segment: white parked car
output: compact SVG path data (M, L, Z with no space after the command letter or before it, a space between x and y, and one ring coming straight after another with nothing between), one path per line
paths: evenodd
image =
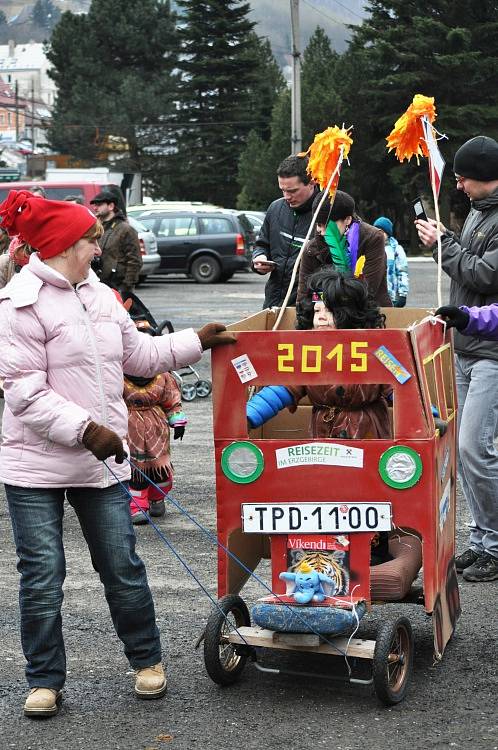
M139 239L140 249L143 263L139 279L139 283L143 283L150 274L154 273L159 269L161 262L161 257L158 252L157 241L154 233L145 227L142 223L132 216L128 216L128 222L137 232Z

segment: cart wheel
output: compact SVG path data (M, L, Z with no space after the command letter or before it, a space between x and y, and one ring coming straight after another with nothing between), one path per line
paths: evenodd
M212 385L209 381L205 380L198 380L195 384L196 395L200 398L204 398L208 397L211 393L212 389Z
M412 629L409 620L405 617L401 617L392 622L385 622L380 626L375 647L373 661L373 679L375 692L380 701L387 705L395 705L404 699L412 671L414 646Z
M196 388L194 384L184 384L181 388L182 399L186 401L191 401L195 399L196 395Z
M238 680L244 668L248 655L242 652L243 647L238 647L226 641L228 634L236 628L250 625L250 617L247 607L242 598L236 595L228 595L219 600L218 605L222 611L215 609L211 614L207 623L204 636L204 657L206 670L211 679L218 684L225 686L232 684ZM221 614L225 614L227 619Z

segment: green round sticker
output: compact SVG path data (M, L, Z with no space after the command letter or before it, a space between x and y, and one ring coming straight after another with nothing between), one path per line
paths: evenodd
M236 483L240 483L244 484L252 482L259 478L264 469L264 457L262 451L255 445L247 441L235 442L225 448L222 452L221 461L221 465L223 472L227 478Z
M393 446L383 453L379 461L379 472L384 482L389 486L396 489L403 489L410 488L418 482L422 473L422 462L419 454L412 448L405 446Z

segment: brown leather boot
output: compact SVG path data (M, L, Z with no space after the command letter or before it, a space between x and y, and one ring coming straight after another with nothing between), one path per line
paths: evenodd
M137 670L136 674L135 689L135 694L142 699L157 699L162 697L165 693L167 689L167 682L163 667L161 663L141 669Z
M58 713L62 697L62 691L58 691L54 689L38 687L31 689L24 705L24 715L31 718L47 718L53 716Z

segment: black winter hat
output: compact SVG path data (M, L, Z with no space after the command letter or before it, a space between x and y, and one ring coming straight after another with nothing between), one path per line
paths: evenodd
M479 181L486 182L498 180L498 143L492 138L485 136L477 136L464 143L457 151L454 158L453 170L456 175Z
M320 209L316 222L320 224L326 224L330 220L341 220L353 215L355 211L355 200L347 193L337 189L332 209L330 203L330 197L327 195ZM313 213L315 212L322 197L324 191L320 191L316 196L313 202Z

